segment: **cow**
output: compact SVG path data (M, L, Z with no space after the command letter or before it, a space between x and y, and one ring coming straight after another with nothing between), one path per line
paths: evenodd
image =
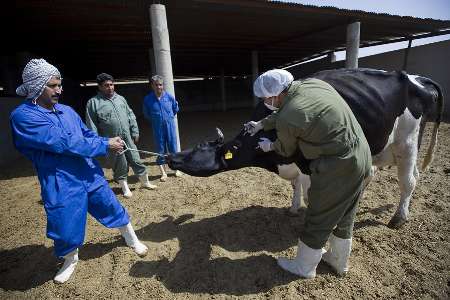
M398 179L400 190L400 200L397 210L387 226L398 229L408 220L411 197L419 177L417 165L418 152L426 122L434 122L431 140L421 170L425 170L432 161L437 141L438 130L443 112L444 101L441 87L431 79L416 75L409 75L402 71L387 72L382 70L361 69L341 69L321 71L308 77L322 80L332 85L348 104L362 128L370 147L373 164L372 171L384 166L397 166ZM244 129L231 141L225 142L223 134L218 130L219 137L215 140L199 143L193 148L169 155L169 167L181 171L193 176L211 176L221 172L248 167L261 167L292 181L294 193L290 211L293 212L300 208L300 192L303 191L303 198L307 198L307 189L309 185L309 162L300 151L287 158L272 152L265 153L257 149L258 140L263 136L275 141L276 135L275 130L265 132L261 131L252 137ZM271 113L261 102L256 108L250 120L257 121Z

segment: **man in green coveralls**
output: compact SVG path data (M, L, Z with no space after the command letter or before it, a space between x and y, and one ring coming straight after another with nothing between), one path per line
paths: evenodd
M114 80L112 76L106 73L102 73L97 76L98 94L89 100L86 107L86 125L100 136L107 137L120 136L129 148L137 149L135 144L139 139L139 131L135 115L128 105L124 97L118 94L114 90ZM149 189L155 189L156 185L151 184L148 179L146 168L142 163L138 152L134 151L126 151L125 153L118 155L113 154L109 156L112 165L114 180L120 184L124 196L128 198L133 196L127 184L128 166L130 165L135 175L138 175L143 187Z
M292 156L299 148L310 162L311 186L308 191L309 204L305 215L305 225L300 235L296 257L294 259L278 258L278 265L285 270L305 278L315 278L316 268L321 259L327 263L340 275L344 275L348 270L348 260L351 250L353 226L358 203L366 184L365 179L369 177L371 168L371 155L369 146L362 130L351 110L342 97L326 82L316 79L308 79L301 81L293 81L293 76L287 70L271 70L259 76L254 83L254 95L263 99L266 106L275 112L259 122L252 121L244 125L252 135L262 129L266 130L277 129L277 140L273 142L265 138L260 139L258 146L263 152L274 151L286 157ZM329 240L328 252L322 249Z

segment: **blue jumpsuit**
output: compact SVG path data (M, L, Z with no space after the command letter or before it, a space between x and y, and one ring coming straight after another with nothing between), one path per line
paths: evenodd
M169 153L174 153L178 151L177 147L176 132L174 118L179 110L178 104L175 98L164 90L159 101L153 90L144 98L143 107L143 112L146 119L151 121L155 145L158 153L162 154ZM163 156L159 156L156 161L158 165L166 164Z
M84 240L87 211L103 225L109 228L115 228L123 226L129 223L129 217L127 212L117 199L105 180L102 169L93 157L107 154L108 148L108 138L100 137L88 129L74 110L66 105L56 104L53 111L27 101L15 108L10 117L14 144L19 151L32 161L37 172L41 187L41 194L47 216L47 237L54 240L55 255L62 257L82 245Z

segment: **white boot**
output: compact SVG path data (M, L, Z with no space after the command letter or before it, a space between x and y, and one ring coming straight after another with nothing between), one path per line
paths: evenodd
M349 267L348 266L348 260L350 256L352 244L352 239L342 239L335 236L331 233L329 240L330 247L327 252L323 255L322 259L335 270L337 274L341 276L345 275L348 271Z
M64 261L63 265L54 278L55 283L63 283L67 281L71 276L73 273L78 262L78 249L76 249L64 256L65 261Z
M183 174L181 171L177 170L175 172L175 176L177 177L181 177Z
M278 265L285 270L292 273L304 278L314 278L316 275L316 268L320 261L324 250L322 249L315 249L311 248L299 240L297 254L295 258L291 260L283 257L278 258L277 261Z
M129 188L126 180L119 180L119 183L121 187L123 194L125 198L128 198L132 197L132 194Z
M149 182L147 174L145 174L140 176L139 175L139 179L143 188L152 189L156 189L157 187L157 186L152 184Z
M136 235L132 226L130 222L128 224L119 228L121 234L124 238L127 245L133 249L136 254L142 257L146 255L148 251L148 247L141 242L139 240Z
M160 166L161 176L160 181L165 182L167 179L167 174L165 170L164 165L160 165L159 168Z

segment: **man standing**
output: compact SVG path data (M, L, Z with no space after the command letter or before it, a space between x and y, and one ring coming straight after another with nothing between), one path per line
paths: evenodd
M74 110L68 106L58 103L62 90L60 73L53 65L49 64L43 59L32 59L25 67L22 74L23 84L16 89L17 94L26 97L26 101L15 109L11 114L10 119L14 144L19 151L32 161L40 182L42 199L47 216L47 237L54 240L54 250L56 255L65 259L64 264L54 278L55 282L62 283L68 280L72 274L78 261L78 249L84 241L87 212L106 227L119 229L126 242L140 257L147 253L147 247L138 240L129 220L128 213L118 200L106 182L102 169L94 157L107 155L108 149L119 153L123 148L123 141L118 137L107 138L99 136L88 129Z
M106 73L102 73L97 76L98 94L89 100L86 107L86 125L93 131L102 136L110 137L117 136L121 137L128 147L133 149L137 149L135 145L139 139L139 131L135 115L128 105L127 101L121 96L114 91L114 80L112 76ZM114 180L118 182L122 189L124 197L129 198L132 194L127 183L128 170L130 165L135 175L139 176L142 186L149 189L155 189L156 186L149 183L146 168L142 163L138 152L134 151L128 151L119 155L113 155L109 156L113 170Z
M285 70L271 70L260 75L254 83L254 94L262 99L268 108L277 111L260 121L256 122L252 121L246 124L247 131L252 135L262 129L267 130L276 129L278 139L273 142L263 137L258 144L263 152L274 151L281 155L288 157L300 149L306 158L310 160L311 185L308 191L309 204L305 215L305 225L300 235L296 257L292 260L285 258L279 258L278 263L280 267L301 277L312 278L316 276L316 268L321 259L328 263L340 276L348 272L348 261L351 249L354 220L358 204L371 169L371 155L368 143L360 126L346 102L328 83L317 79L307 79L303 81L293 81L293 76ZM322 249L329 240L330 248L326 252Z
M143 107L143 111L145 118L151 122L155 146L157 147L157 152L161 154L173 153L177 152L176 129L174 119L179 109L178 103L175 98L164 90L164 85L162 76L158 75L154 75L151 79L152 92L151 92L144 98ZM165 168L166 163L165 159L162 155L157 158L156 163L159 165L161 173L160 181L166 181L167 175ZM177 170L175 176L181 176L181 172Z

